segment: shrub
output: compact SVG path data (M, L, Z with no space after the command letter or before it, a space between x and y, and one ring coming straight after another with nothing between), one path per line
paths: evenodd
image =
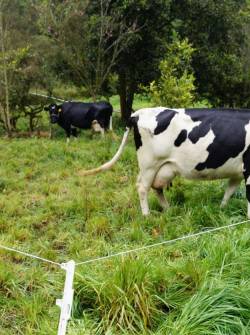
M194 82L195 78L191 66L192 53L195 51L189 43L187 39L180 41L179 39L175 39L169 46L167 55L165 59L161 61L159 67L161 75L158 81L151 82L148 92L152 99L155 105L162 105L170 107L180 107L192 105L194 98L194 93L195 89Z

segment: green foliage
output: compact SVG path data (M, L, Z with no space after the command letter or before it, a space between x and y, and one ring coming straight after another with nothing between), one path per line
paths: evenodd
M1 113L9 114L4 89L10 85L10 110L12 127L16 128L17 119L23 116L31 129L35 128L41 120L42 100L36 100L29 97L29 91L41 90L52 95L59 95L67 99L90 98L96 100L104 96L108 98L119 94L121 115L123 119L127 119L133 109L138 107L133 103L135 95L141 92L140 88L151 84L149 90L156 104L178 107L197 105L195 99L208 101L208 105L219 106L249 106L250 83L249 78L250 69L249 54L249 1L186 0L181 2L168 0L116 1L105 0L101 1L35 1L1 0L1 9L3 16L3 43L8 63L8 85L3 82L3 71L0 71L0 87ZM173 31L177 33L172 44ZM26 50L26 54L21 55L21 50ZM18 59L18 53L23 57Z
M161 74L159 80L151 82L148 92L156 105L161 105L171 107L189 107L193 103L195 87L194 82L195 79L193 73L191 66L192 56L194 50L186 38L182 41L175 37L175 40L169 45L166 58L160 62L159 70Z
M52 82L48 71L44 70L48 56L43 53L45 47L41 48L41 44L39 45L36 38L38 34L37 25L38 14L36 12L35 3L26 2L3 0L0 9L4 17L2 28L2 39L1 37L2 47L0 53L0 104L3 110L7 110L7 105L9 105L10 122L13 131L16 129L18 120L22 117L27 117L30 129L32 131L39 116L42 111L44 102L29 95L30 89L39 86L49 90L50 85ZM5 95L6 85L8 90L8 103ZM6 78L3 79L4 73L4 67L6 71Z
M191 0L185 0L181 2L173 1L171 8L173 23L174 27L183 39L187 37L197 51L193 56L192 64L195 74L197 90L201 97L206 97L211 101L214 106L249 106L249 51L249 41L248 36L249 18L247 13L249 12L248 1L244 0L240 1L236 0L225 1L205 0L207 1Z

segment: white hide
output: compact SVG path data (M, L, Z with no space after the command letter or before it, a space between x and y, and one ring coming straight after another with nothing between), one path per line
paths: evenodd
M150 188L160 189L167 186L177 174L189 179L199 179L206 180L228 178L230 179L229 185L226 191L221 205L224 206L233 193L243 177L243 169L242 154L237 155L235 158L230 158L221 166L215 169L205 169L198 171L195 167L200 163L205 162L209 154L207 148L213 142L215 135L211 129L204 137L201 137L195 144L187 138L180 146L176 146L174 143L181 131L185 129L189 134L192 129L200 124L200 121L194 122L189 115L185 114L185 109L173 109L177 112L172 119L168 127L162 132L155 136L154 132L158 124L157 119L157 115L167 109L163 107L159 107L140 110L131 115L139 118L137 123L139 133L141 136L142 144L137 151L138 162L140 170L137 182L137 186L141 205L142 213L145 215L149 214L149 209L147 199L147 194ZM247 132L246 147L250 144L250 123L245 127Z
M174 109L179 113L174 116L166 130L155 136L154 131L157 125L156 116L166 108L158 108L151 113L146 113L144 108L140 114L140 110L135 113L139 116L138 124L138 128L142 141L142 145L137 152L139 167L143 170L147 167L155 167L157 170L165 164L171 167L176 175L180 175L189 179L205 179L236 178L242 178L243 167L242 162L242 155L238 155L237 157L228 159L222 166L215 169L206 169L199 171L194 168L200 163L206 161L209 153L207 150L208 146L213 142L215 135L211 129L205 136L200 138L195 144L187 138L179 147L174 145L174 143L181 130L186 129L188 133L202 122L194 122L189 115L187 115L183 109ZM250 125L246 125L248 137L246 146L250 145Z

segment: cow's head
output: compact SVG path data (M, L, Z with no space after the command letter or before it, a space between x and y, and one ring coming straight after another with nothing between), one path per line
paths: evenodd
M59 115L62 110L62 105L50 104L49 106L44 108L44 110L49 111L50 117L51 124L52 123L57 123L59 119Z

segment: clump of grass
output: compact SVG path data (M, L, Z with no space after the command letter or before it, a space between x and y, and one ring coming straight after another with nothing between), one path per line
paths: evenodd
M110 225L109 220L104 216L99 215L97 216L91 216L93 217L89 219L86 224L86 232L93 236L102 236L106 238L111 238L112 234L112 229Z
M249 322L250 316L250 303L249 292L250 288L249 283L244 282L239 286L231 283L214 281L211 284L207 283L186 303L178 317L170 322L166 322L165 329L174 335L187 335L191 334L195 335L216 334L248 334L250 330Z
M115 269L110 269L108 278L101 283L89 278L79 282L76 288L76 299L77 305L76 309L78 312L90 312L94 316L98 317L99 322L99 326L106 330L112 327L120 331L125 330L133 332L141 331L146 328L152 326L152 322L157 313L157 300L152 294L153 284L150 280L149 269L151 265L138 259L126 258L116 263Z

